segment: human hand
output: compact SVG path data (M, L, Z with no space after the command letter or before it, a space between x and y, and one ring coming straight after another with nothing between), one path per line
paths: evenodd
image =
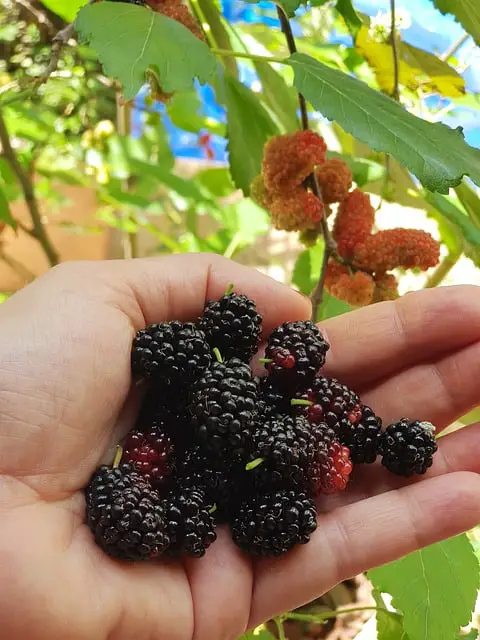
M131 426L136 409L134 392L124 406L131 385L130 350L134 331L148 323L171 319L191 319L201 313L206 299L219 297L230 283L257 301L266 332L287 319L308 319L310 304L298 294L251 270L215 256L194 255L145 260L61 265L13 297L0 308L0 503L0 623L5 640L130 640L134 638L180 640L232 640L269 617L309 601L345 578L480 523L480 440L474 426L441 439L433 466L423 478L406 482L388 474L379 466L357 468L351 488L323 503L319 525L310 542L279 559L250 560L239 551L223 528L203 559L130 565L108 558L95 544L85 522L82 488L122 434ZM382 303L327 322L322 327L331 345L325 372L354 387L386 422L402 416L428 420L442 428L480 402L475 375L480 369L480 289L454 286L409 295L394 303Z

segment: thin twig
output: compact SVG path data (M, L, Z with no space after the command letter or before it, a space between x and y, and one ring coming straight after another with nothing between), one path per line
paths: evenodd
M27 0L17 0L18 4L22 6L34 16L39 24L46 26L50 34L55 33L55 28L51 21L48 18L46 14L42 12L37 9Z
M392 93L392 98L398 102L400 101L399 85L400 81L399 64L399 57L396 26L396 9L395 0L390 0L391 12L391 31L390 36L393 56L394 76L394 85Z
M278 640L287 640L283 623L283 620L281 616L273 618L276 625L278 634Z
M441 55L439 57L440 60L444 62L448 61L449 58L454 55L463 44L469 39L470 35L467 33L465 33L455 42Z
M314 322L318 320L318 312L323 302L325 281L329 259L336 251L336 243L331 234L328 225L326 214L322 217L321 224L322 232L324 240L324 251L322 265L317 283L311 295L312 309L312 319ZM284 33L289 51L291 55L297 52L297 47L289 19L283 10L277 6L277 13L280 23L283 34ZM309 122L307 104L303 95L298 91L298 98L301 116L302 130L309 130ZM316 197L323 203L322 193L314 172L307 178L306 182Z
M117 131L120 136L129 136L131 133L131 109L130 105L124 102L121 97L120 91L117 91ZM124 259L130 259L138 257L138 234L136 233L124 232L122 237L123 255ZM127 192L132 189L132 181L131 177L123 181L123 185ZM124 216L120 212L119 217Z
M22 166L11 144L9 135L3 115L0 109L0 140L3 151L3 155L11 167L21 185L25 200L32 222L33 227L30 233L40 244L51 266L58 264L59 257L57 252L50 240L46 229L43 223L38 203L35 194L33 183L27 173Z

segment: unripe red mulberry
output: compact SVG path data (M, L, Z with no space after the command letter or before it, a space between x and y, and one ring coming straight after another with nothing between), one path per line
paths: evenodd
M298 131L292 134L278 135L269 139L265 145L262 165L265 184L269 192L278 194L290 193L300 186L305 179L314 171L315 166L322 164L325 158L326 146L323 138L318 134L310 130L305 131Z
M422 230L397 228L380 231L370 236L360 245L355 248L354 262L357 266L373 272L385 272L400 267L407 269L416 268L425 270L438 264L440 253L440 245L430 234Z
M363 243L371 233L373 227L375 216L375 210L371 204L369 196L359 189L356 189L349 193L343 202L339 206L333 231L334 238L337 243L337 251L343 258L348 259L353 257L355 247L359 244Z
M337 157L327 161L317 169L316 176L322 192L322 196L325 203L330 203L341 202L347 197L352 185L352 174L348 165Z
M375 286L373 278L368 274L362 271L358 271L352 274L343 274L339 276L336 282L330 285L329 292L334 297L344 301L353 306L365 306L371 303Z
M263 176L263 174L260 174L254 178L250 185L250 197L261 206L268 210L268 208L271 198L266 188Z
M301 187L300 187L288 194L275 196L268 204L268 210L270 213L273 226L277 229L288 231L304 231L308 229L315 229L323 214L323 205L313 193L306 191Z
M389 300L393 300L399 297L398 286L398 282L395 276L389 273L375 274L375 288L372 300L373 303L385 301Z

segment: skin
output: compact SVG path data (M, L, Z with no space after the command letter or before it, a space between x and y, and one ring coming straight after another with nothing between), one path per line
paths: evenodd
M112 447L131 424L138 407L138 390L130 391L130 346L135 331L147 323L170 319L191 319L200 314L207 299L221 296L229 283L254 298L265 317L266 333L283 321L309 318L310 304L304 297L252 270L206 254L119 262L73 263L59 266L11 298L0 309L0 550L0 624L3 637L13 640L163 640L231 640L272 616L313 599L347 577L473 527L480 522L480 435L477 424L441 439L434 465L426 475L406 483L375 465L356 469L349 490L320 503L319 525L309 544L297 548L281 559L251 562L239 552L223 529L203 559L181 563L125 564L108 558L96 547L84 522L84 502L81 490L100 462L112 459ZM402 416L433 421L440 430L480 402L477 379L480 372L480 291L476 287L462 286L412 293L396 302L386 302L327 322L322 326L331 344L326 372L353 386L387 423Z

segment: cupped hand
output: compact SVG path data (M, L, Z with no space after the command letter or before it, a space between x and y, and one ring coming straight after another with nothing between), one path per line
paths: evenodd
M85 523L82 487L135 418L135 393L131 394L130 349L134 332L148 323L171 319L191 319L200 314L207 299L219 297L230 283L256 300L267 332L284 320L309 318L310 304L298 294L252 270L212 255L192 255L155 259L97 263L71 263L54 269L0 307L0 626L4 640L231 640L269 617L307 602L344 579L480 523L480 432L474 425L441 439L433 467L420 479L403 483L376 465L356 469L347 492L320 505L319 525L310 542L279 559L251 562L234 546L227 531L221 530L204 558L180 563L165 561L148 564L127 564L108 558L97 548ZM408 295L394 303L382 303L327 322L322 326L331 344L326 372L352 386L387 422L403 416L428 420L441 429L480 402L477 378L480 368L480 288L464 286L438 289Z

